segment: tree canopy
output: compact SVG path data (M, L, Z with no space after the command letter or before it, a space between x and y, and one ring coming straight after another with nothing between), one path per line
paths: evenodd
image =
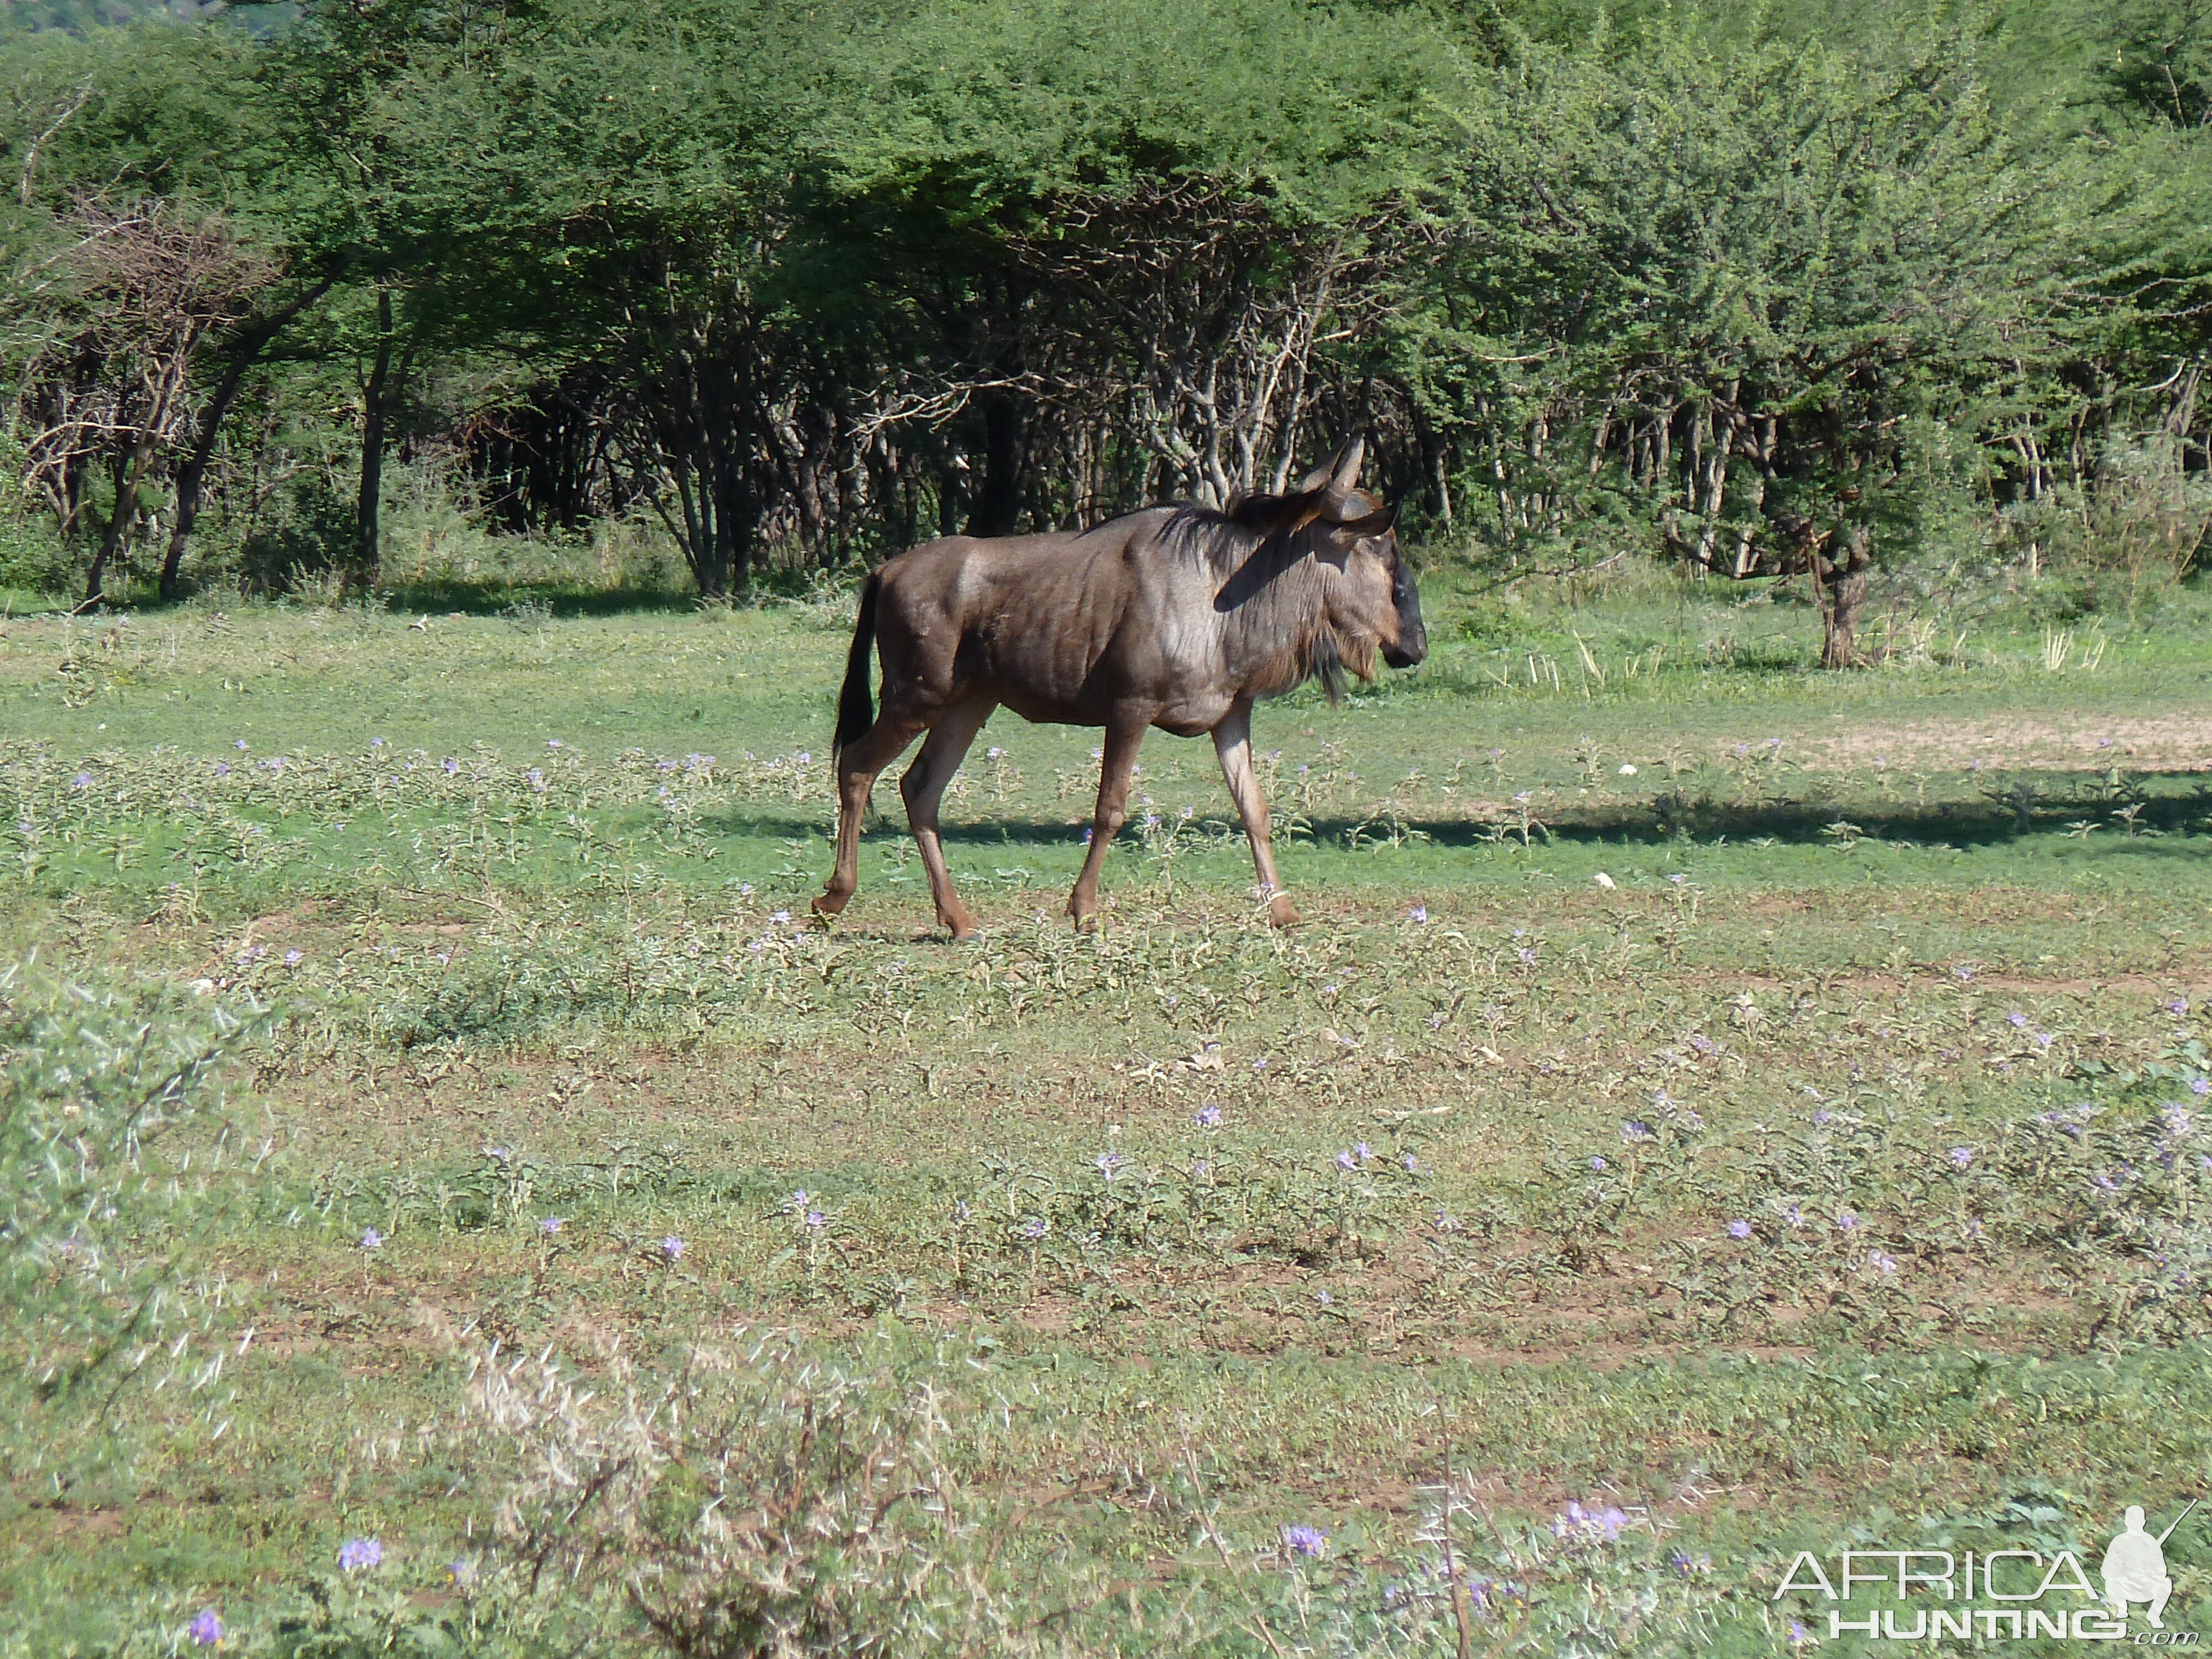
M676 538L703 592L742 588L763 558L818 567L868 559L929 533L1067 525L1166 496L1215 501L1280 486L1297 458L1358 430L1419 526L1520 558L1574 558L1635 544L1727 578L1808 571L1843 664L1863 572L1965 514L2033 544L2122 488L2202 473L2212 9L2178 0L2075 9L1847 1L1822 9L1527 2L1480 9L1247 0L687 0L633 9L572 0L315 0L275 8L51 0L0 34L0 145L9 161L0 324L15 510L46 515L88 587L155 569L171 593L216 569L242 520L290 523L296 556L374 579L386 452L441 459L452 485L511 530L642 514ZM171 299L118 280L129 261L194 270L190 327Z

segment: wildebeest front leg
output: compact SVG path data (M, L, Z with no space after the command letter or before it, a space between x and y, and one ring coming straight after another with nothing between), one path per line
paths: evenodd
M1254 766L1249 739L1249 708L1240 706L1215 727L1212 734L1225 781L1249 841L1261 891L1268 900L1270 922L1279 927L1294 925L1300 920L1297 912L1280 887L1272 853L1269 808Z
M1103 747L1102 770L1091 846L1068 903L1068 913L1079 928L1090 925L1096 918L1097 883L1110 842L1126 820L1126 807L1132 771L1149 719L1108 726Z
M940 799L972 742L997 704L992 698L970 698L945 708L900 784L913 832L927 873L939 921L958 939L969 939L976 931L976 922L961 902L952 885L939 837L938 813Z
M838 754L836 763L839 781L840 805L836 865L823 892L812 902L815 914L830 917L842 912L857 885L859 844L866 811L876 778L926 726L922 720L896 714L887 708L865 733Z

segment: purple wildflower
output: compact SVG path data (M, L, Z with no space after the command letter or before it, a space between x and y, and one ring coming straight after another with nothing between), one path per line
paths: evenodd
M1565 1512L1553 1522L1553 1535L1562 1538L1577 1537L1614 1541L1629 1523L1629 1516L1617 1506L1586 1510L1577 1501L1570 1501Z
M1970 964L1958 964L1954 967L1953 972L1955 978L1963 982L1971 981L1974 975L1974 969Z
M203 1608L187 1627L187 1633L197 1646L214 1646L220 1643L223 1633L221 1621L214 1608Z
M72 790L81 792L88 788L92 781L92 775L89 771L81 771L72 778L70 787Z
M1642 1121L1630 1121L1623 1123L1621 1128L1621 1137L1625 1144L1634 1144L1656 1139L1652 1131Z
M1108 1182L1111 1182L1127 1161L1118 1153L1109 1150L1092 1160L1093 1165Z
M532 768L526 774L526 779L534 790L544 791L544 786L542 772L539 769Z
M2200 1077L2191 1080L2188 1086L2192 1093L2200 1097L2212 1097L2212 1081Z
M1347 1171L1356 1170L1358 1162L1352 1151L1346 1149L1336 1154L1335 1162L1338 1167Z
M661 1255L670 1262L679 1261L684 1253L684 1243L679 1236L671 1235L665 1237L660 1243Z
M1307 1559L1319 1558L1327 1546L1327 1534L1312 1526L1302 1523L1285 1528L1283 1535L1285 1547L1292 1556Z
M805 1224L810 1230L819 1230L826 1224L826 1217L823 1212L818 1210L809 1210L805 1218Z
M1218 1104L1209 1103L1201 1107L1194 1115L1194 1121L1199 1128L1212 1129L1219 1127L1223 1121L1222 1109Z
M1589 1160L1589 1168L1595 1172L1603 1173L1609 1167L1606 1159L1601 1156L1593 1156Z
M385 1239L374 1227L369 1227L363 1230L358 1243L358 1248L364 1251L372 1251L380 1249Z
M1950 1149L1948 1157L1954 1166L1962 1170L1967 1169L1972 1163L1975 1154L1972 1148L1960 1145Z
M1425 905L1417 904L1410 908L1407 914L1408 920L1416 924L1425 924L1429 919L1429 914Z
M1877 1269L1886 1276L1893 1276L1899 1269L1894 1258L1878 1249L1869 1251L1868 1266Z
M1747 1219L1736 1219L1729 1222L1727 1231L1732 1239L1745 1240L1753 1237L1752 1224Z
M1838 1231L1849 1233L1856 1230L1858 1224L1858 1219L1855 1212L1847 1209L1838 1212L1835 1223Z
M547 1216L541 1218L538 1225L542 1234L550 1237L561 1232L564 1224L564 1218L554 1216Z
M2013 1010L2008 1012L2006 1018L2008 1024L2015 1029L2025 1029L2028 1023L2027 1019L2024 1013L2017 1010Z
M1024 1230L1024 1237L1032 1241L1041 1240L1049 1230L1047 1223L1042 1218L1032 1218L1026 1224Z
M214 769L215 774L217 777L228 777L231 773L231 769L227 763L217 763Z
M374 1537L350 1539L345 1541L338 1553L338 1565L343 1571L350 1571L371 1569L380 1565L384 1555L380 1541Z
M303 959L303 953L297 949L287 950L283 960L284 965L289 968L297 968Z

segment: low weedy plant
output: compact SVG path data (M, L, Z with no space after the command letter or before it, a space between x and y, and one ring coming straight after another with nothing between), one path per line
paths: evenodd
M0 1307L1 1358L47 1400L94 1386L108 1395L142 1376L199 1391L220 1380L223 1358L209 1348L221 1330L226 1290L207 1274L203 1249L231 1190L257 1167L259 1152L225 1116L217 1080L252 1036L255 1015L171 987L47 973L33 960L0 969Z
M1757 1590L1789 1555L1912 1516L1962 1538L2092 1537L2123 1501L2164 1502L2205 1457L2209 1066L2195 658L2121 630L2094 674L2040 666L2040 627L1978 621L1972 653L1909 632L1888 673L1797 681L1760 656L1756 612L1717 618L1735 646L1711 667L1676 623L1570 616L1491 690L1470 644L1331 709L1286 699L1259 761L1306 927L1266 927L1206 748L1151 742L1095 935L1060 916L1096 777L1092 734L997 726L947 817L947 848L994 928L958 950L933 936L894 795L869 835L872 884L835 927L806 914L829 852L825 702L850 635L848 600L580 620L517 588L508 617L259 605L0 629L0 695L23 722L0 747L0 946L27 958L0 989L9 1084L0 1314L0 1659L54 1654L1203 1654L1771 1653L1797 1640ZM2177 1621L2204 1584L2187 1528L2173 1539Z

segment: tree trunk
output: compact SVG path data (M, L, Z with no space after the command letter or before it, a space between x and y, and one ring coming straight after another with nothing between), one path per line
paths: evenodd
M180 568L196 520L204 476L228 410L252 366L287 325L329 291L337 279L335 272L321 277L289 303L246 330L236 340L223 375L202 416L200 434L178 477L175 519L160 575L160 595L165 602L181 597Z
M1821 597L1824 636L1821 665L1824 669L1844 669L1863 665L1864 659L1856 648L1854 635L1857 614L1863 603L1872 562L1866 526L1850 524L1828 545L1842 547L1842 558L1830 558L1826 549L1815 548L1812 556L1812 571L1817 595Z
M151 435L143 435L117 462L114 478L115 495L113 511L89 569L84 605L88 607L103 600L105 572L121 548L123 538L136 511L138 480L151 448Z
M741 595L749 588L751 561L760 515L757 494L741 471L732 468L732 475L722 479L716 507L716 533L720 550L719 561L723 574L723 592Z
M1020 507L1020 452L1021 422L1019 408L1012 398L1002 393L991 396L983 406L985 447L983 480L964 532L970 537L999 537L1013 532Z
M386 433L386 387L391 370L393 339L392 301L389 288L381 288L377 297L378 339L373 368L365 390L365 409L358 503L358 532L352 580L364 587L374 583L380 558L380 494Z

